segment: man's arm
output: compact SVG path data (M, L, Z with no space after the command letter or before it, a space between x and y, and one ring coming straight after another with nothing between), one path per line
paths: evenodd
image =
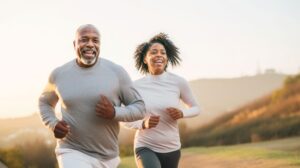
M41 117L44 124L52 130L54 130L55 127L58 122L59 121L55 115L55 107L58 101L58 97L55 92L55 87L53 81L53 73L52 73L49 78L49 80L39 99L39 112Z
M42 119L43 123L53 131L55 137L61 139L59 138L64 138L68 133L70 130L69 125L64 121L63 120L59 121L55 115L55 107L59 99L55 91L55 86L53 80L54 71L50 76L47 84L39 99L39 112Z
M139 120L144 118L146 112L145 109L145 104L137 90L133 87L133 84L127 72L122 68L120 68L119 73L119 77L120 95L119 95L122 102L125 106L117 107L115 105L115 119L121 121L129 122Z

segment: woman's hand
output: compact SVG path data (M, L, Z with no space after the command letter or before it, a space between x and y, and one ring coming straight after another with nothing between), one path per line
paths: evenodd
M151 116L147 118L143 121L142 126L143 129L149 129L157 126L159 122L160 116Z
M179 109L171 107L170 107L166 109L167 113L170 115L173 120L177 120L181 118L183 118L183 112Z

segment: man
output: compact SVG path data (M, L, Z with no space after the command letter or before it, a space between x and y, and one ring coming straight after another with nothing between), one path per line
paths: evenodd
M75 39L73 43L77 58L55 69L51 74L47 85L39 99L39 106L41 118L46 126L53 130L55 137L58 138L58 144L56 149L56 153L60 167L65 168L116 168L120 162L118 146L119 121L135 121L144 117L145 109L144 103L137 91L132 86L132 82L126 71L121 67L103 58L99 58L100 48L100 32L92 25L88 24L79 27L76 33ZM62 120L59 120L55 115L54 109L59 99L61 103Z

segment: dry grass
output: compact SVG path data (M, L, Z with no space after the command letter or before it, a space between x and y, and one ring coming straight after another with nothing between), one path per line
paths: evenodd
M300 168L300 137L293 138L289 138L280 140L267 141L267 142L252 143L240 145L213 147L199 147L187 148L182 150L182 155L179 167L182 168L197 168L201 167L210 168L284 168ZM119 168L135 168L134 157L127 157L122 159L122 163Z

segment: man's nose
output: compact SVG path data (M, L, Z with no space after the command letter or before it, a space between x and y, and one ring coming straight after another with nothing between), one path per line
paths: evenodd
M93 47L94 45L93 41L91 40L89 40L87 44L87 46Z

